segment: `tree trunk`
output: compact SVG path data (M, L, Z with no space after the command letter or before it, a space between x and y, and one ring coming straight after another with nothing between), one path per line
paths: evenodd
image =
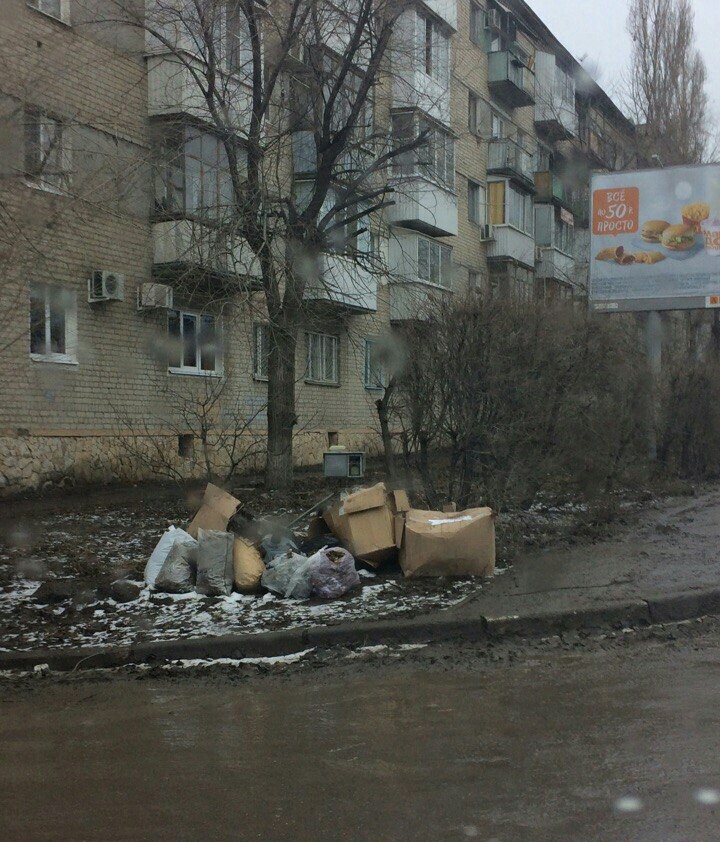
M383 446L385 468L389 479L394 479L395 475L395 469L392 437L389 420L389 406L394 388L394 382L391 382L386 388L382 398L376 401L376 407L381 431L381 435Z
M272 326L275 334L270 351L268 363L268 408L267 457L265 482L268 489L284 490L290 487L293 477L293 433L297 418L295 410L295 369L296 331Z

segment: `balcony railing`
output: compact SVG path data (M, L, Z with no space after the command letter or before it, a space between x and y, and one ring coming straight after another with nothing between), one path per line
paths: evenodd
M514 260L530 268L534 268L535 262L535 241L533 236L509 225L503 224L490 226L490 232L492 237L487 244L487 255L489 259L502 260Z
M532 155L524 150L519 144L509 138L490 140L489 147L488 173L506 175L511 178L519 179L528 187L534 187L534 163Z
M575 258L553 247L544 247L539 249L540 259L536 268L536 277L540 279L552 279L562 281L568 283L573 282L575 275Z
M491 92L514 107L519 107L531 105L535 102L535 75L523 62L520 58L510 51L501 51L489 53L489 73L488 82Z
M353 313L375 312L377 308L377 278L370 268L362 265L352 258L337 254L322 254L319 263L319 275L317 283L309 283L304 294L305 300L312 301L335 307L342 311Z
M458 219L457 198L454 192L420 176L407 176L394 180L394 204L388 207L386 212L388 221L392 224L411 228L433 236L452 236L458 234Z

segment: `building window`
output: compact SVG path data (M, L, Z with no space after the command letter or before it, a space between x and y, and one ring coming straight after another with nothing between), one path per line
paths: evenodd
M468 129L473 134L479 134L478 109L478 96L471 91L468 93Z
M468 217L470 221L479 225L484 224L485 218L485 203L486 205L485 188L481 185L468 179Z
M170 349L169 368L170 373L211 375L221 373L221 356L218 341L216 319L214 315L192 313L172 309L168 314L168 333L171 345Z
M37 10L49 16L67 23L69 20L68 0L28 0L28 5Z
M404 112L392 115L392 128L393 142L396 149L412 145L419 137L423 136L423 142L414 148L401 152L393 158L392 166L394 175L409 176L419 175L438 182L453 190L455 174L454 139L448 131L415 112Z
M483 47L484 43L485 17L485 11L476 3L471 0L470 7L470 27L469 36L471 41L477 46Z
M338 383L338 355L339 345L337 336L314 333L307 333L307 351L306 380L316 383L333 385Z
M433 240L418 237L418 279L430 283L449 288L452 283L452 264L451 259L452 249Z
M364 366L363 381L365 389L374 390L383 389L387 383L386 372L381 352L381 343L375 340L366 339L364 343Z
M482 291L482 277L481 273L475 270L469 270L468 275L468 286L470 291Z
M423 61L422 66L425 73L442 84L446 85L448 80L449 50L449 39L446 33L435 19L429 16L418 15L422 29L423 41Z
M27 176L36 185L44 189L63 191L69 187L70 179L70 153L66 128L61 121L36 109L29 109L25 115L25 171Z
M256 323L253 327L253 375L255 379L262 380L267 380L269 376L270 331L270 326L267 324Z
M533 207L532 196L519 190L507 181L489 182L488 192L489 223L495 225L508 224L532 236L534 230Z
M211 133L189 127L179 132L166 134L158 141L155 174L155 211L161 215L208 217L220 220L227 215L233 203L233 186L225 146L222 140ZM237 148L239 175L245 176L245 149Z
M62 362L76 362L75 354L76 314L76 298L74 293L64 288L42 284L32 284L30 291L30 348L31 358L39 361Z
M506 121L497 111L491 111L491 139L503 139L506 135Z

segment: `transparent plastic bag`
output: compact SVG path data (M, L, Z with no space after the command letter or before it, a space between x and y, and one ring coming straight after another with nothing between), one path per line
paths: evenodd
M272 559L267 565L262 577L261 583L267 589L281 596L299 599L306 599L310 596L311 590L307 568L308 558L303 555L289 551Z
M308 566L309 582L313 595L327 599L332 599L340 597L359 584L360 579L355 567L355 561L352 555L346 550L340 547L327 547L320 550L308 560Z

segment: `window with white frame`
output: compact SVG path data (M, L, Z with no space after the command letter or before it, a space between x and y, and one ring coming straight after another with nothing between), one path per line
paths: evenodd
M44 284L32 284L30 290L30 353L32 358L39 361L62 362L76 362L76 294L62 287Z
M394 149L400 149L411 145L421 137L423 138L419 145L401 152L392 159L393 174L407 176L419 175L439 182L450 189L454 189L455 169L455 155L454 138L447 130L416 112L399 112L392 116L392 130Z
M384 388L387 383L386 371L382 351L382 344L376 340L366 339L364 342L364 365L363 382L366 389L378 390Z
M425 74L435 79L443 85L447 84L449 76L449 38L446 30L439 21L429 15L419 14L418 16L422 38L422 68Z
M507 211L507 223L528 234L532 234L534 230L534 209L532 196L519 190L514 185L507 183L507 198L508 202Z
M68 142L67 127L58 119L47 114L39 109L28 109L25 114L25 136L24 151L26 176L37 186L51 190L67 190L70 182L70 150Z
M269 376L270 331L270 325L262 323L255 323L253 327L253 375L255 379L262 380L267 380Z
M437 242L423 237L418 237L418 279L430 283L449 288L452 284L452 249Z
M485 187L476 182L468 179L468 217L470 221L479 225L484 224L485 220L486 193Z
M69 22L69 0L28 0L28 5L37 10L49 16L65 22Z
M306 333L307 347L306 380L323 384L337 384L339 380L338 374L339 370L339 344L337 336L317 333Z
M208 375L220 373L222 368L221 351L218 340L218 329L215 315L173 310L168 312L168 334L170 342L169 369L171 373Z

